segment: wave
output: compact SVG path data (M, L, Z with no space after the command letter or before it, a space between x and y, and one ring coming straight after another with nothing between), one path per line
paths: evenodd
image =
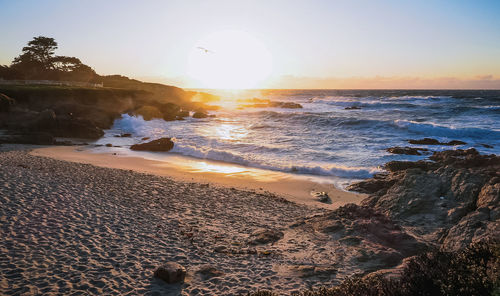
M381 171L377 168L351 167L337 165L327 165L323 166L315 165L287 165L265 164L249 160L242 156L226 151L204 147L196 147L189 145L185 145L176 143L171 151L176 153L201 159L205 159L219 161L263 169L293 173L314 175L323 176L334 176L343 178L364 179L372 177L376 173Z
M500 132L488 129L478 128L461 128L449 127L436 124L432 123L419 123L414 121L396 120L394 122L395 126L401 129L404 129L410 132L420 134L427 136L432 136L439 137L460 139L463 138L476 138L481 139L496 138L500 138Z

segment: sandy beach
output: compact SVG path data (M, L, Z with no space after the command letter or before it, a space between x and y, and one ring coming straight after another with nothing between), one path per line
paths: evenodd
M333 241L313 230L293 226L299 219L325 213L325 209L292 202L275 194L251 189L245 190L204 182L189 182L153 174L149 165L146 174L128 170L131 160L113 162L117 168L107 168L81 163L86 159L76 159L72 162L37 156L41 150L30 153L22 146L3 146L2 150L13 150L0 153L0 183L1 251L4 256L0 260L0 294L11 295L63 294L166 295L233 295L268 288L287 293L321 285L337 283L345 276L364 271L369 266L352 259L360 255L358 248ZM189 276L184 284L168 285L152 276L154 269L166 261L175 261L186 267ZM283 235L281 240L255 243L255 238L263 229ZM107 156L97 156L95 158L102 167ZM68 151L73 148L57 147L50 151Z

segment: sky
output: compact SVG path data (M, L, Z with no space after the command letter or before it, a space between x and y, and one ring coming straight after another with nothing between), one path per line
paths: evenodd
M167 83L188 88L495 88L500 89L500 1L425 0L417 1L395 0L340 1L330 0L280 0L228 1L210 0L106 1L48 0L44 1L0 0L0 64L8 64L18 55L25 44L34 37L41 35L55 38L59 45L57 54L77 57L101 74L119 74L143 80Z

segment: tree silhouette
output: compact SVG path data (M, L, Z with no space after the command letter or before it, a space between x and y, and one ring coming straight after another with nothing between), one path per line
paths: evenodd
M11 72L7 73L7 69L3 71L11 76L15 73L22 73L23 79L43 79L60 80L83 81L89 81L97 75L93 69L82 63L77 57L55 56L55 50L59 47L54 38L39 36L32 39L22 50L22 54L14 59L10 68Z

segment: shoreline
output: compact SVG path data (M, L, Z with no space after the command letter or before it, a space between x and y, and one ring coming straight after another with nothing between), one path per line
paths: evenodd
M337 188L332 184L322 182L320 177L301 175L295 175L215 161L200 159L174 154L166 154L162 161L122 154L118 151L113 153L95 153L85 146L54 146L33 149L30 154L36 156L42 156L65 161L90 164L101 167L129 170L142 173L168 177L178 181L202 183L208 183L213 185L254 191L261 193L273 193L293 202L313 207L333 210L348 203L358 204L368 195L349 192ZM319 202L311 196L311 191L318 192L326 192L331 199L328 203Z

